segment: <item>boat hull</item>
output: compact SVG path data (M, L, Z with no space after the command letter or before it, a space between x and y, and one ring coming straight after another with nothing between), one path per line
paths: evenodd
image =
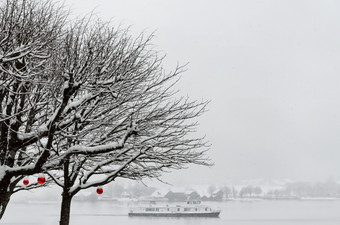
M216 212L196 213L159 213L153 213L135 212L130 212L128 215L132 217L135 216L143 216L160 217L219 217L220 212L218 211Z

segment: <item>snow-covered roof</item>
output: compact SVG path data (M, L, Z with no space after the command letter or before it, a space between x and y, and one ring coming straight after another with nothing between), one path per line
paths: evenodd
M165 196L169 191L169 189L158 189L152 193L151 196L152 197L161 198Z

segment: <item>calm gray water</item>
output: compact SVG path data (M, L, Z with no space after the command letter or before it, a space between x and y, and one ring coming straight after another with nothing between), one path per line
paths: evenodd
M214 202L208 203L203 203L214 207L218 207L222 210L220 218L165 218L133 217L127 217L128 207L127 203L107 202L97 202L93 203L87 202L73 202L71 222L72 225L110 225L114 224L125 225L204 225L270 225L340 225L340 201L256 201L254 202L224 202L218 203ZM59 202L15 203L12 202L0 224L18 224L51 225L57 225L59 213Z

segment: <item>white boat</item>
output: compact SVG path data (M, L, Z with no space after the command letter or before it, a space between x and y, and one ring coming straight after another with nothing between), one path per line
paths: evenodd
M187 204L183 205L177 205L173 206L167 205L154 205L142 206L131 208L128 214L130 216L143 216L164 217L218 217L220 213L221 210L217 209L212 209L208 206L202 205L201 206L200 201L188 201Z

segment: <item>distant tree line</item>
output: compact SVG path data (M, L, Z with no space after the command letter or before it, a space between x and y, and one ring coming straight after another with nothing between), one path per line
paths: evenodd
M323 197L328 197L339 198L340 196L340 184L334 181L330 180L329 181L323 182L314 183L304 182L296 182L287 184L285 188L281 189L277 189L271 190L265 194L268 197L276 198L297 197L310 197L314 198Z
M267 186L249 185L241 187L239 186L219 186L211 185L207 187L203 194L202 193L191 188L192 192L173 192L169 191L164 197L169 199L169 201L187 201L189 198L204 201L220 201L239 198L242 199L246 198L263 199L297 199L306 197L315 198L340 198L340 184L334 181L328 181L326 182L311 183L307 182L294 182L275 188L271 188ZM127 185L119 182L115 182L104 186L104 194L99 196L93 191L82 192L83 194L76 196L75 200L88 201L96 201L101 200L104 196L109 198L118 199L125 196L136 199L143 197L151 196L158 188L147 186L141 183L134 183ZM50 200L54 200L53 194Z

